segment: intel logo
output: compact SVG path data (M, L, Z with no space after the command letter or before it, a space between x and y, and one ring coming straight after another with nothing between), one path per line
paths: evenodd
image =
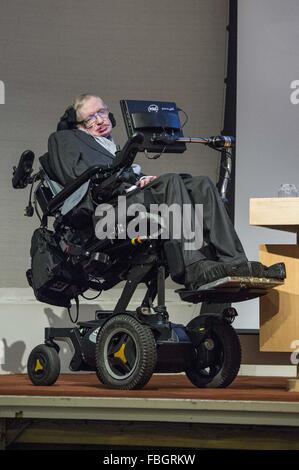
M148 106L148 111L151 112L158 112L159 110L159 109L158 105L154 104L152 104Z

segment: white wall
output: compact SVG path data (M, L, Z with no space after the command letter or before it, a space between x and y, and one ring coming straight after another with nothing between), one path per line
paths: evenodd
M44 328L49 327L72 327L66 309L47 305L37 302L33 296L31 289L23 288L1 288L0 293L0 314L1 322L0 345L0 374L21 373L26 373L26 366L28 357L32 349L39 344L44 343ZM240 370L240 375L283 376L296 376L296 366L291 365L289 353L259 353L259 346L258 335L241 335L242 363ZM166 289L166 305L172 322L185 325L199 314L200 306L182 302L177 294L171 289ZM113 309L121 293L118 287L109 292L104 292L98 300L86 302L83 298L80 304L80 321L92 320L96 309ZM70 372L68 367L72 356L71 347L65 342L58 342L60 346L61 372L66 373ZM140 305L145 289L138 289L128 308L133 310Z
M249 198L254 197L275 197L281 183L294 183L299 190L299 152L298 148L299 106L291 102L291 84L295 79L299 80L298 59L299 29L299 0L238 0L238 56L237 99L236 200L236 228L250 259L257 259L259 243L295 243L295 235L263 228L249 226ZM258 301L254 300L237 305L239 316L236 323L238 327L249 328L258 328Z
M49 327L72 327L66 309L43 304L35 300L32 290L28 288L1 288L0 293L0 316L1 320L0 341L0 374L26 372L27 359L32 349L39 344L44 343L44 328ZM171 290L166 290L166 303L171 321L181 324L186 324L199 313L200 306L180 301L179 296ZM95 301L80 300L80 321L93 320L95 310L113 310L121 294L121 289L115 288L109 292L105 292ZM66 342L60 342L61 349L60 354L62 365L62 372L69 372L68 367L71 357L71 351ZM140 305L145 291L144 289L138 289L128 308L134 310ZM75 307L72 307L72 315L75 316ZM94 292L85 294L92 296Z

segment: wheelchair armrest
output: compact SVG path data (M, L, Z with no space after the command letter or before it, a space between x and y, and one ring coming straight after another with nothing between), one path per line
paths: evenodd
M99 166L95 166L85 171L85 172L81 175L73 182L69 184L62 190L49 202L48 206L47 211L49 215L54 215L55 213L68 197L72 194L83 184L90 179L95 175L103 171L103 167Z
M141 146L144 141L144 135L141 133L134 133L132 137L128 139L121 151L116 152L116 157L110 169L117 170L123 168L128 167L132 165L137 154Z

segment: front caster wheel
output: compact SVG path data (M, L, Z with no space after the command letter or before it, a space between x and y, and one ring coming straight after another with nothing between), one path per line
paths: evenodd
M106 322L100 330L97 338L96 351L96 355L97 375L100 381L111 388L127 390L132 389L142 389L150 379L155 369L157 360L157 350L154 335L148 326L142 324L130 315L120 314L113 317Z
M202 342L196 347L194 347L192 362L188 365L185 371L187 376L192 384L200 388L224 388L231 384L237 375L241 364L241 350L239 338L233 327L225 321L214 321L209 327L199 316L190 322L189 326L200 331L207 329L207 334Z
M56 381L60 373L60 359L58 354L55 348L42 344L35 347L30 354L28 360L27 365L27 369L28 375L31 381L35 385L44 386L48 386L53 385Z

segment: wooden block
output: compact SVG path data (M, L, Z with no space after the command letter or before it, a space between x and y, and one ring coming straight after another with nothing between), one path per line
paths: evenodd
M299 392L299 378L295 378L293 379L289 379L288 382L288 391L293 392Z
M287 278L284 284L273 289L266 295L260 298L260 347L261 351L283 352L294 352L294 341L299 340L299 245L260 245L260 261L267 266L279 262L283 262L286 264Z
M250 224L255 225L278 229L286 231L297 232L299 228L299 197L293 198L250 198Z

